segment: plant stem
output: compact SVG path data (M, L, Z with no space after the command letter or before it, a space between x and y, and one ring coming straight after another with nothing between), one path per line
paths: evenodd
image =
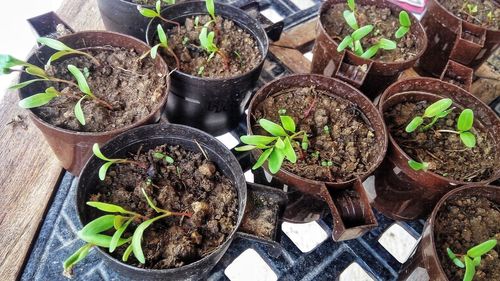
M88 53L81 51L75 50L76 53L86 56L92 60L94 64L98 65L96 66L101 66L101 64L98 59Z
M169 23L173 24L177 26L178 33L180 34L180 24L177 22L170 20L169 20L165 18L160 15L159 14L159 18L164 21L168 23Z
M217 53L220 55L222 59L226 70L229 70L229 60L226 54L219 49L218 51L217 49Z
M176 67L179 71L180 69L180 62L178 57L173 50L169 47L167 47L168 52L173 56L176 62Z
M459 134L461 133L456 131L450 130L442 129L440 130L436 130L436 132L444 133L448 133Z
M191 217L192 215L192 213L180 212L175 212L169 211L165 214L168 214L170 216L184 216Z

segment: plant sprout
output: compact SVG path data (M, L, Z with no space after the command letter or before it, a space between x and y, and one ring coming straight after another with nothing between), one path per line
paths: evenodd
M145 264L145 259L141 245L144 232L152 223L168 216L184 216L191 217L192 213L178 212L174 212L158 208L148 196L142 187L142 192L148 204L152 209L161 214L153 218L149 218L138 213L127 210L120 206L112 204L94 201L87 202L88 205L108 214L102 216L95 219L87 224L77 233L79 238L88 243L79 249L67 259L63 263L64 270L69 276L73 266L86 257L93 246L108 248L110 253L114 252L116 248L124 245L130 243L122 256L122 260L126 262L132 252L140 263ZM142 221L134 231L132 236L127 238L121 238L126 230L133 222L138 220ZM115 229L112 236L103 233L112 231L110 230Z
M486 16L488 20L489 23L493 23L493 22L495 18L495 17L492 11L489 11Z
M492 239L484 242L469 249L466 254L456 254L449 248L447 248L447 253L448 257L452 260L454 264L460 268L465 268L465 273L462 281L472 281L474 277L476 271L476 267L480 265L482 255L486 254L494 248L497 244L497 239Z
M43 37L41 37L37 39L38 44L39 43L45 45L57 51L52 55L51 56L47 62L47 66L51 64L51 62L55 61L65 56L70 55L82 55L87 57L91 59L93 63L99 66L100 62L93 56L85 52L77 50L71 48L65 44L55 39Z
M102 182L105 179L107 171L111 165L116 164L124 164L122 163L134 164L140 167L145 168L145 167L144 163L127 159L111 159L107 157L101 152L98 144L94 143L92 150L94 155L100 159L106 161L100 168L99 171L99 178Z
M203 27L199 35L199 37L200 43L202 48L209 53L209 56L208 61L210 61L213 57L219 50L219 49L214 42L215 33L214 31L208 32L208 27L211 23L211 21L208 21Z
M476 4L472 4L468 3L466 5L468 12L468 14L472 16L478 12L478 8Z
M169 20L161 16L161 6L162 0L157 0L155 6L155 10L150 9L142 7L143 6L137 6L137 8L140 14L145 17L153 19L157 17L163 21L169 23L173 24L177 26L179 33L180 31L180 24L177 22ZM164 0L162 1L168 4L175 4L175 0Z
M153 157L160 160L163 160L169 164L173 164L174 163L174 159L171 157L163 153L159 152L155 152L154 154L153 152Z
M159 43L154 46L148 51L142 55L139 59L141 60L146 57L148 53L149 53L152 59L155 59L157 55L159 47L160 48L161 47L168 51L171 56L173 56L176 62L176 68L179 69L180 67L180 62L177 56L173 50L169 47L168 40L167 36L162 27L160 23L157 26L157 33L160 43Z
M205 0L206 6L206 8L213 21L215 22L216 18L215 17L215 7L214 0Z
M256 135L249 135L241 136L240 139L245 145L235 148L238 151L247 151L255 149L260 149L264 150L252 168L252 169L256 169L262 166L267 159L268 162L269 171L274 174L279 171L285 158L292 163L296 163L297 159L297 156L294 149L294 146L307 150L309 143L306 131L302 131L296 132L296 125L294 121L290 116L284 115L280 115L281 125L275 123L266 119L260 119L258 122L263 129L268 132L272 136Z
M416 171L422 170L426 171L429 167L429 163L427 162L418 162L412 159L410 159L409 161L408 159L408 164L410 167L411 168Z
M407 12L405 11L401 11L399 15L399 18L400 26L396 32L395 33L395 37L399 39L401 38L410 30L411 22L410 18Z

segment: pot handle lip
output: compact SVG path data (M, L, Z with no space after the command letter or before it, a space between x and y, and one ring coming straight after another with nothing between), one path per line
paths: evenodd
M49 37L55 33L57 33L57 26L63 25L65 29L71 33L75 33L74 29L70 27L67 23L60 18L55 12L52 11L47 13L27 19L28 22L36 34L40 37Z
M449 59L442 73L441 74L439 79L444 82L447 82L451 80L455 82L454 84L470 93L471 89L473 76L473 69L453 60L454 59Z
M283 190L265 185L255 183L247 182L247 202L242 221L236 233L236 237L237 237L254 241L268 245L275 249L281 249L280 243L282 235L281 226L285 209L288 202L287 194ZM248 213L255 209L255 204L248 204L249 200L254 200L260 197L264 197L274 201L271 211L273 214L274 219L273 228L273 233L269 236L259 235L244 227L244 223Z
M258 1L253 0L251 1L239 1L233 4L234 5L242 10L251 16L256 18L256 19L265 31L269 39L273 41L279 41L281 35L284 28L284 24L283 20L274 23L260 13L261 7Z

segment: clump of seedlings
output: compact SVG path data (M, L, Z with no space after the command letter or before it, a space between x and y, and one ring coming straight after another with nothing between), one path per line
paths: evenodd
M351 34L344 37L337 47L337 51L341 52L348 47L357 55L363 58L369 59L375 56L380 49L385 50L392 50L396 49L397 45L395 41L385 38L379 36L377 42L366 49L362 45L361 40L373 32L374 26L370 24L362 26L358 25L356 4L354 0L347 0L347 5L350 9L343 12L343 16L347 24L353 31ZM399 18L400 26L395 33L394 36L398 39L402 38L410 30L411 22L409 15L406 11L400 11Z
M439 0L439 3L444 6L446 10L468 22L489 28L494 29L499 29L500 25L497 19L500 15L500 9L496 1L492 0L463 0L459 1L451 0Z
M166 34L161 25L159 23L157 26L157 32L158 38L160 42L152 47L151 49L142 55L139 59L141 60L145 58L149 53L152 59L156 58L158 51L160 47L165 50L172 56L175 58L176 64L176 68L179 69L180 65L180 64L179 60L177 56L170 47L168 43L168 39Z
M462 281L472 281L476 272L476 268L480 265L481 261L481 257L486 254L494 248L497 244L497 239L490 239L469 249L466 254L456 254L449 248L447 248L447 253L448 257L452 260L454 264L460 268L465 268L465 273Z
M165 22L175 24L179 30L180 26L178 22L172 21L161 16L161 6L162 2L171 5L171 4L175 4L176 0L157 0L155 4L155 10L150 9L142 7L143 6L137 6L137 8L142 16L153 19L158 18Z

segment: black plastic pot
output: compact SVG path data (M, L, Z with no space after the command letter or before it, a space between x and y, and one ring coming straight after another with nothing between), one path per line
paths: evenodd
M215 163L222 173L230 179L236 188L238 196L238 213L237 224L224 243L211 253L197 261L179 268L158 270L138 268L124 263L110 256L106 251L96 247L99 254L112 269L128 280L197 280L202 278L214 267L224 254L234 238L240 237L253 239L273 245L279 245L274 241L280 232L278 227L286 202L286 195L282 191L264 186L249 183L247 193L247 185L240 165L233 154L219 141L205 132L185 126L170 124L158 124L136 128L118 136L101 147L101 151L107 156L113 158L119 158L128 157L130 152L135 153L142 146L143 151L165 144L179 145L188 150L200 151L197 141L206 153L209 159ZM244 217L247 198L259 193L259 195L265 194L266 198L270 198L280 206L276 212L276 224L272 238L258 237L250 233L239 232L239 227ZM77 187L76 202L79 219L84 225L94 218L89 217L91 207L85 204L91 194L97 193L99 184L98 171L103 161L94 156L87 162L82 172Z
M198 128L214 135L223 133L236 127L241 120L246 104L259 77L265 59L267 55L269 43L266 33L257 20L248 15L240 9L232 6L216 3L215 8L216 14L233 21L237 25L253 36L257 42L258 47L261 54L261 60L257 66L247 73L229 78L216 79L193 76L176 70L171 74L171 92L167 106L167 117L171 122L183 124ZM183 24L186 18L193 16L207 14L204 0L171 5L162 11L163 17ZM160 19L154 19L149 23L147 31L147 41L149 45L153 45L155 41L156 26L160 23ZM165 30L173 27L173 25L162 23Z

